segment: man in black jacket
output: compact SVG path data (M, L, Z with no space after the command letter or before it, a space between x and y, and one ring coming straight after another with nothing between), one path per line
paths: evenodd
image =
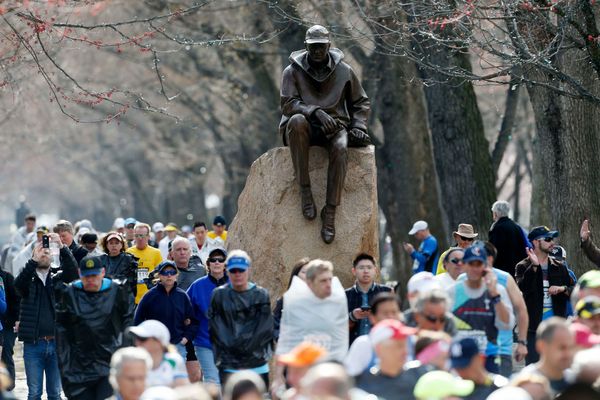
M5 364L13 383L7 390L11 390L14 388L15 376L15 366L13 358L16 335L14 328L16 322L19 318L20 298L16 291L14 281L14 277L8 271L0 270L0 277L4 283L6 297L7 309L6 313L2 317L1 322L3 327L2 334L2 346L1 361Z
M24 342L24 362L28 388L28 399L40 399L43 391L43 376L46 375L46 391L49 400L60 400L61 384L58 369L55 336L55 298L54 287L61 282L69 282L77 277L77 269L75 260L68 247L61 242L58 234L52 233L49 238L60 246L60 267L50 264L53 258L49 249L43 248L40 242L34 248L32 257L14 281L17 292L21 295L19 329L18 334L19 340Z
M535 346L536 331L541 321L554 316L567 318L567 305L574 286L574 282L564 264L549 256L554 246L554 240L558 235L558 231L550 231L546 226L540 226L532 229L528 235L528 239L533 244L533 249L527 249L528 257L516 265L516 281L523 295L529 315L529 324L527 340L528 353L526 357L526 365L539 361L539 355Z
M112 354L123 345L123 332L131 325L133 317L133 305L130 299L130 293L125 283L121 285L105 277L104 265L99 257L87 256L79 264L79 274L81 279L69 284L62 284L56 287L56 325L57 351L63 389L69 399L86 400L106 399L111 396L113 391L108 379Z
M232 373L240 370L251 369L260 374L268 388L269 374L269 361L272 354L273 336L273 320L268 291L249 281L249 271L251 260L247 253L241 250L234 250L227 256L226 267L230 282L215 289L212 295L210 307L208 311L209 325L215 356L215 363L219 370L221 386L225 386L227 380Z
M513 276L515 275L515 265L528 256L525 250L528 246L524 232L520 226L508 217L510 210L510 206L508 202L504 201L496 201L492 206L492 210L494 223L492 225L489 232L489 241L497 248L497 256L494 262L494 267L504 271Z
M370 303L374 296L382 292L390 292L391 288L376 283L375 280L378 274L378 270L375 259L371 255L364 253L360 253L353 261L353 265L352 272L356 279L355 285L345 290L348 303L348 308L350 324L349 335L349 346L358 336L368 334L371 328L371 324L368 317L370 313Z

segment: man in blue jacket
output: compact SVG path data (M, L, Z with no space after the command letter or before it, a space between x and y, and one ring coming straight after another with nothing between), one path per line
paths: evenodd
M415 250L413 246L408 243L404 243L403 246L405 250L411 257L414 261L413 268L413 273L424 272L422 271L431 272L435 275L437 267L439 251L437 239L430 233L427 222L422 220L414 223L414 224L408 235L414 235L417 240L421 242L418 250Z
M196 355L201 365L204 382L210 382L216 384L220 384L218 368L215 365L212 347L212 343L210 339L208 313L212 294L215 288L227 283L228 279L225 273L225 262L227 255L226 249L220 248L215 248L208 254L206 265L209 274L197 280L188 288L187 293L191 301L194 314L199 323L197 334L193 341L195 347Z

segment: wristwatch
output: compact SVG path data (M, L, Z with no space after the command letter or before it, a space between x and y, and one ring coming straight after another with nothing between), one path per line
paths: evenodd
M501 294L500 296L499 294L495 296L490 298L490 301L491 305L495 305L499 303L501 300Z
M521 344L525 346L527 346L528 343L527 340L523 340L520 339L516 340L517 345L518 344Z

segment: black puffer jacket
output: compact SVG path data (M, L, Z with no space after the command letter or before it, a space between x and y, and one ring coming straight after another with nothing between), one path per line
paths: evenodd
M273 317L271 311L269 294L267 290L256 285L243 292L237 292L227 284L214 290L208 314L209 318L209 328L214 349L216 365L221 369L248 369L262 366L269 361L272 353L273 337Z
M80 280L76 281L69 285L63 284L56 287L56 330L57 352L63 387L68 398L77 395L85 389L86 383L93 382L109 375L111 355L123 345L123 331L132 324L133 305L130 299L130 293L127 287L123 285L119 285L110 279L104 278L100 292L90 292L84 291Z
M45 285L36 273L37 262L31 259L26 264L24 268L15 279L14 284L17 292L21 297L19 322L20 321L18 336L19 340L28 343L35 343L39 338L38 329L39 325L41 298L43 296L49 296L51 304L55 304L53 287L63 282L67 283L78 278L78 271L76 262L71 252L68 247L64 246L60 251L60 268L51 268L50 273L47 275ZM54 320L54 315L50 316Z
M118 256L112 257L106 254L99 256L106 271L106 277L114 280L118 280L127 286L135 298L137 294L137 272L138 264L135 258L131 253L121 252Z

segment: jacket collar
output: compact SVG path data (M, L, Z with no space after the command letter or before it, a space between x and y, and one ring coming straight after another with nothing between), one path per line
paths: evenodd
M359 282L355 282L354 289L356 292L360 294L363 293L358 283ZM377 283L373 282L368 291L367 294L373 292L375 288Z
M310 65L308 61L308 52L305 50L299 50L292 53L289 58L290 62L297 65L307 73L312 78L317 81L322 82L326 80L332 74L336 67L342 60L345 57L342 51L336 48L330 48L329 52L328 73L322 77L318 77L313 69Z
M228 277L226 274L221 278L217 280L217 279L212 276L213 275L208 274L208 279L215 284L215 285L220 286L227 283L228 281Z

